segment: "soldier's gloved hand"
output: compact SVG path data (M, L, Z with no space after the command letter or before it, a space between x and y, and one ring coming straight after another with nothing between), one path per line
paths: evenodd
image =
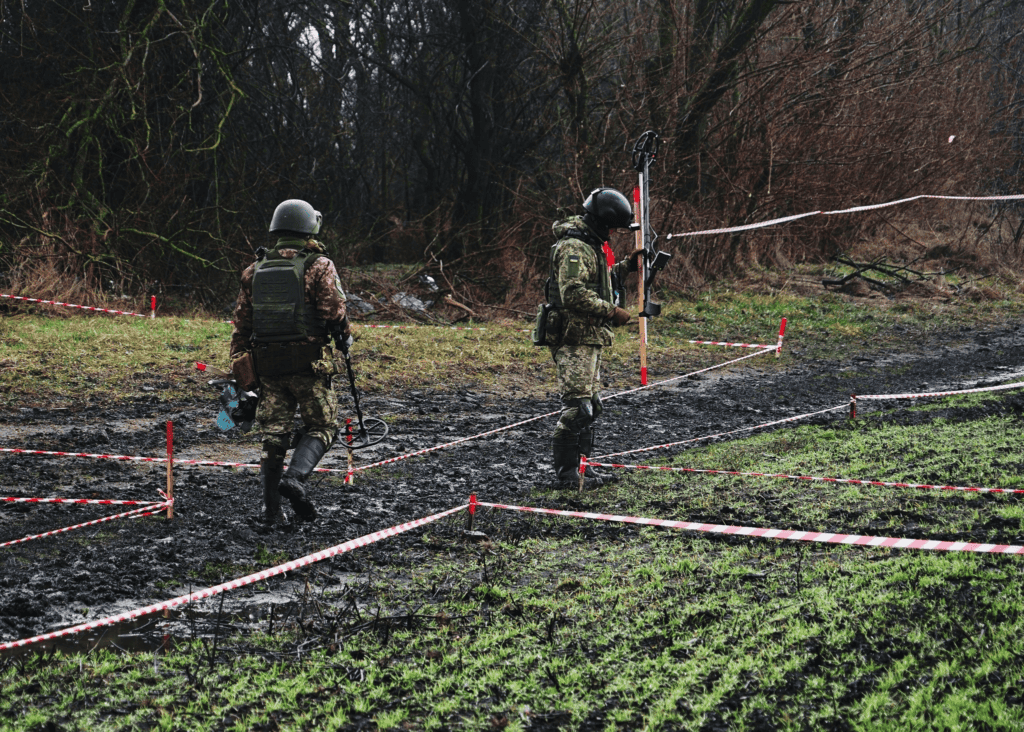
M611 319L614 326L622 326L628 323L631 317L629 312L619 307L615 307L615 308L611 315Z
M642 248L631 251L627 256L628 263L627 267L627 271L632 272L638 271L638 260L641 256L645 256L645 250Z
M354 342L354 337L350 334L337 338L336 344L343 354L344 355L348 355L350 349Z

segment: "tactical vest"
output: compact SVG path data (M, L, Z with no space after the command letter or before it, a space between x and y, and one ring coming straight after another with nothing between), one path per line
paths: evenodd
M321 255L314 252L301 251L292 259L283 258L277 250L272 250L256 265L252 286L253 312L253 341L257 343L277 343L303 341L312 336L327 338L328 334L326 321L316 317L315 306L307 304L305 296L305 277L309 266Z
M556 261L559 247L565 239L577 239L585 242L593 246L593 236L584 231L576 229L569 229L563 238L554 244L551 248L549 260L549 277L545 285L545 295L549 303L558 308L562 308L561 294L558 285L558 275ZM597 274L585 283L586 289L593 291L603 300L611 302L613 297L610 279L601 252L595 252L598 258Z

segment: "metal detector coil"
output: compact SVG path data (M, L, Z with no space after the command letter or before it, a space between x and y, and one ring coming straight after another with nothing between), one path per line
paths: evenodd
M339 435L339 439L347 449L356 450L374 445L380 442L388 435L389 429L388 425L381 419L365 417L359 420L358 431L349 434Z

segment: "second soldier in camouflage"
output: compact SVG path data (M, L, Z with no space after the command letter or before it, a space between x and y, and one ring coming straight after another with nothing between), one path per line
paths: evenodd
M628 227L633 219L629 201L616 189L601 188L593 191L582 205L586 213L554 223L553 233L557 240L551 250L547 298L554 307L548 317L547 341L556 365L559 392L563 407L552 437L553 458L557 480L561 486L576 485L580 454L593 456L593 424L602 412L600 396L600 373L602 349L612 344L612 327L627 324L630 314L615 304L611 277L624 281L627 272L637 271L636 259L644 250L633 251L627 260L616 264L607 242L611 229ZM590 469L591 478L600 478Z

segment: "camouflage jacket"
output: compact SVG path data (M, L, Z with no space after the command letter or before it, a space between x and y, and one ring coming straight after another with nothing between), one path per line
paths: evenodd
M551 249L551 275L549 301L561 308L561 316L558 320L558 326L561 330L560 345L585 345L608 346L612 344L611 315L614 310L611 275L624 279L628 270L628 262L624 261L610 266L602 249L603 243L584 223L582 217L574 216L555 223L552 229L557 241Z
M321 256L312 263L306 272L304 282L306 302L316 308L317 317L327 322L329 327L340 323L344 333L350 332L346 312L346 297L333 261L326 256ZM256 266L255 262L243 271L235 312L230 344L230 356L232 360L238 355L250 348L253 324L252 282ZM284 258L291 259L302 249L310 249L324 255L326 251L321 242L311 239L281 238L274 247ZM301 343L322 343L323 339L311 336Z

